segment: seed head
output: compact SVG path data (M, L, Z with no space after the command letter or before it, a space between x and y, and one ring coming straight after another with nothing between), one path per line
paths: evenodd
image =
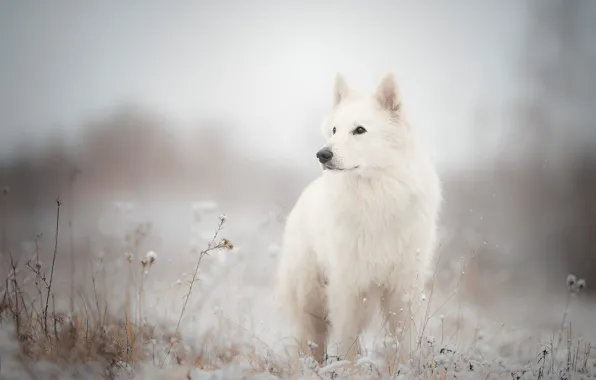
M579 291L583 291L585 289L586 285L585 279L581 278L577 281L577 290Z
M146 255L146 261L147 259L150 265L156 260L157 256L155 252L153 251L148 251Z
M153 251L149 251L146 255L141 261L143 268L147 267L151 267L152 265L155 261L157 256L155 252Z
M566 280L568 288L571 290L574 288L577 282L577 279L575 275L571 274L569 274Z
M221 245L224 247L229 250L231 250L235 247L234 246L228 239L224 238L223 240L222 238Z

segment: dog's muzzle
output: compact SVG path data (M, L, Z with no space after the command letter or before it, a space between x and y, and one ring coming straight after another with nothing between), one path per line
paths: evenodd
M333 157L333 152L328 148L323 148L317 152L316 156L321 164L325 164L330 161Z

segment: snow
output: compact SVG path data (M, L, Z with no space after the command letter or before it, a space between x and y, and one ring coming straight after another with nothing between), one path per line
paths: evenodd
M123 288L128 267L143 269L143 317L153 334L146 344L147 359L133 368L127 363L115 367L120 378L153 379L230 379L239 378L270 379L286 377L289 364L286 354L288 345L292 344L291 330L280 317L273 299L273 276L280 247L280 222L246 223L243 219L251 217L233 209L223 218L212 207L200 215L200 223L195 217L196 206L161 199L159 210L151 210L161 218L146 220L150 209L131 205L126 217L116 210L113 215L102 216L119 234L108 237L117 241L140 223L152 226L145 243L140 243L139 250L147 253L135 255L125 250L123 245L116 249L105 248L101 261L105 277L111 311L116 312L125 299ZM425 293L425 297L433 312L420 347L409 363L388 363L385 354L387 339L377 322L363 337L364 355L353 365L345 361L337 361L321 366L308 357L301 360L302 379L385 378L391 373L401 379L455 378L483 379L518 378L588 379L596 377L596 352L585 358L582 351L594 332L573 327L573 336L569 344L565 333L560 349L552 353L556 338L552 330L504 324L499 319L484 315L453 288L446 286L439 291ZM1 379L49 378L60 372L60 378L101 378L107 371L98 363L78 364L64 367L47 362L29 363L19 352L12 325L5 320L0 327ZM182 359L179 364L170 349L170 343L178 340L171 335L179 317L198 258L197 254L186 254L192 249L190 242L199 232L213 239L215 226L223 220L226 224L216 242L229 238L235 249L212 251L202 259L198 279L188 300L188 306L181 320L176 355ZM565 326L591 326L582 317L594 315L595 306L584 302L579 291L581 280L570 276L570 296L563 302L552 301L553 324L560 324L560 318L566 316ZM464 259L445 266L452 274L462 275ZM184 207L190 211L186 220L180 220ZM568 369L568 344L571 348L572 364ZM516 300L509 300L508 305L514 313ZM205 249L208 242L201 242L197 248ZM199 366L193 358L203 358ZM139 303L134 301L132 314ZM193 236L185 235L185 231L192 231ZM201 202L212 206L216 202ZM59 266L56 278L61 278ZM236 244L244 246L238 251Z

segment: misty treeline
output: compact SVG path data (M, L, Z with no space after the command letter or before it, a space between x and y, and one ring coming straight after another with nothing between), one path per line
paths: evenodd
M445 223L450 224L451 238L444 247L446 254L456 257L473 249L475 256L468 280L475 284L468 289L479 301L490 305L495 289L514 291L519 295L565 293L564 282L567 273L578 274L592 284L596 283L596 107L596 46L590 36L596 32L596 4L584 1L550 1L533 3L519 64L523 93L518 102L505 107L495 107L506 124L496 126L504 131L498 151L489 163L481 163L475 171L444 173L446 192ZM489 120L481 119L478 126L477 149L481 151L488 138L481 127Z
M84 125L74 144L67 144L65 139L57 137L43 146L28 151L0 164L0 183L10 186L12 203L20 209L33 210L47 202L46 195L51 199L68 191L74 181L77 187L96 194L109 194L113 192L123 192L127 194L150 193L165 189L220 198L233 197L238 183L245 183L243 193L248 201L273 188L276 193L285 194L292 186L285 185L297 178L297 173L290 173L282 165L276 166L270 163L257 161L244 153L233 149L226 141L227 130L234 127L223 122L206 120L198 123L182 142L177 138L163 118L135 105L121 105L111 112Z
M491 303L490 291L496 287L512 291L544 289L554 293L566 291L563 285L567 272L587 279L589 293L596 281L596 106L596 55L585 28L596 28L585 16L593 3L577 1L542 1L531 14L526 45L519 63L525 94L517 103L498 108L498 112L507 114L507 132L502 135L498 152L489 162L480 162L472 169L451 168L441 173L445 190L445 204L442 219L445 237L441 247L444 265L448 266L454 259L471 254L467 293L485 303ZM239 203L278 203L285 210L292 206L300 190L312 177L312 172L306 173L284 166L283 162L272 163L255 159L249 153L236 151L226 140L226 132L231 126L219 120L204 120L198 123L184 150L168 127L168 120L139 107L123 106L85 125L74 147L57 136L40 148L27 151L0 164L0 185L11 189L3 204L3 223L35 223L35 216L53 210L55 197L103 197L170 192L200 196L217 202L229 200ZM502 128L491 124L490 117L479 119L475 150L483 150L488 138L483 133L487 128ZM24 226L22 240L34 231Z

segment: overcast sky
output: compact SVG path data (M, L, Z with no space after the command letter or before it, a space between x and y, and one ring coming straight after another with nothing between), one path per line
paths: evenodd
M173 121L173 128L186 128L203 118L221 118L242 128L231 137L272 156L298 160L304 157L305 140L318 134L322 113L330 107L332 83L336 71L343 71L352 84L371 91L385 71L396 71L411 118L418 123L426 142L441 160L457 159L462 144L467 143L476 108L485 104L497 107L517 97L520 53L524 41L528 2L515 0L497 1L462 0L455 2L373 1L216 1L66 1L0 0L0 87L1 127L0 150L8 155L17 142L44 137L44 133L58 129L73 131L84 121L122 102L131 101L150 107Z

